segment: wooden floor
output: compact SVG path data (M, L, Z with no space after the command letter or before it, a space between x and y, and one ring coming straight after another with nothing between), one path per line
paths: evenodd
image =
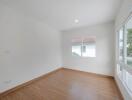
M94 75L86 73L75 71L66 69L62 69L41 79L29 85L19 89L1 98L0 100L123 100L121 97L120 93L117 88L115 83L114 79L106 77Z

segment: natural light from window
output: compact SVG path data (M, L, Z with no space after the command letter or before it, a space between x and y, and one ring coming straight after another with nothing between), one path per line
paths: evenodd
M93 36L88 36L90 37L81 38L83 37L74 38L72 41L72 55L74 56L89 57L96 57L96 48L95 39L97 39Z
M118 52L119 56L118 54L119 58L118 56L119 63L118 61L117 68L118 74L122 82L125 83L125 87L128 89L131 94L132 94L132 16L126 23L118 32L118 50L119 54Z

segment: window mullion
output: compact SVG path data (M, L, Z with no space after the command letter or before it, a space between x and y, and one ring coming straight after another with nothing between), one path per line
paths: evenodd
M127 41L127 37L126 30L126 26L123 27L124 37L124 57L123 57L125 65L124 68L127 64L127 47L126 49Z
M83 54L83 42L84 38L82 38L82 39L81 43L82 41L81 46L81 58L83 56L82 52Z

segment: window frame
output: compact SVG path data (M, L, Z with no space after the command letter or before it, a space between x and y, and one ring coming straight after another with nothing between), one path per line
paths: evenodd
M116 66L117 68L116 69L117 75L121 81L124 85L129 94L132 96L132 89L130 89L127 83L127 74L128 72L131 76L132 74L132 66L128 65L127 62L126 58L127 56L127 46L126 48L127 40L127 28L126 27L128 22L130 22L128 21L132 19L132 13L130 13L130 14L125 22L121 27L121 28L118 29L117 34L117 38L115 39L118 39L117 44L118 44L117 47L117 59L118 61L116 65L118 66ZM119 34L120 36L120 31L123 27L123 34L124 38L123 36L124 40L123 42L124 46L123 48L124 50L124 55L123 53L124 58L123 56L123 62L120 61L120 44L119 46L120 41L120 37ZM122 70L119 71L119 67L123 68L122 69Z

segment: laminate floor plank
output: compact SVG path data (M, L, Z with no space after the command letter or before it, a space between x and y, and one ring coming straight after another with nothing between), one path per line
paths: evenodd
M17 90L2 97L0 100L123 100L121 95L118 89L117 88L115 81L113 78L105 77L92 74L88 74L84 72L80 72L67 69L62 69L48 76L34 82L29 85L28 85Z

